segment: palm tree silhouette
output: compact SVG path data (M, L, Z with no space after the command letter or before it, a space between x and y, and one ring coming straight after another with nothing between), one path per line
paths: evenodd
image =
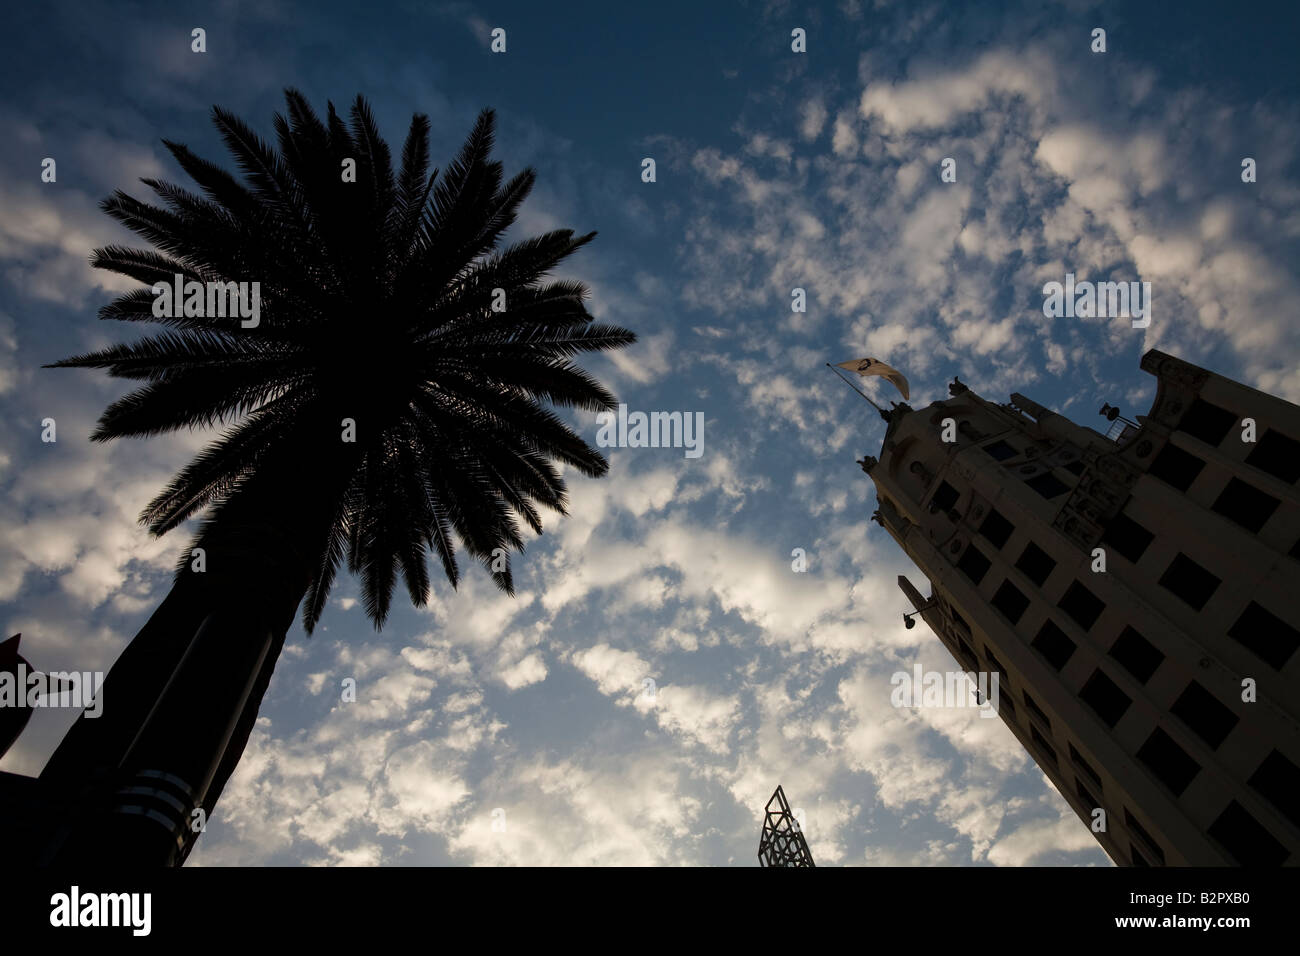
M426 561L433 554L453 588L462 576L456 548L483 564L500 590L514 593L508 554L525 548L519 522L541 534L540 507L564 514L568 495L557 462L590 477L604 475L608 463L547 406L614 409L614 395L571 361L580 353L616 349L636 341L626 328L592 322L580 282L548 280L549 271L595 236L560 229L498 249L536 177L529 168L504 183L502 163L490 161L495 114L485 109L445 174L429 173L429 120L418 113L411 122L396 176L367 102L358 95L346 126L331 104L323 122L297 90L286 90L288 117L274 116L277 151L230 112L214 106L211 117L247 182L172 142L163 142L204 195L151 179L142 180L164 203L156 207L117 191L100 206L158 251L112 246L94 250L91 264L146 283L101 309L100 318L165 324L163 333L62 360L49 367L97 368L144 384L105 409L91 440L149 436L185 428L229 426L149 503L140 520L158 536L202 514L193 544L181 556L171 592L109 673L102 718L78 720L43 772L41 779L71 786L102 816L80 830L65 827L59 859L90 851L144 861L182 861L193 843L193 807L209 815L246 742L277 657L299 604L306 631L314 630L342 560L359 579L365 609L377 630L383 626L399 573L414 605L425 605L431 586ZM177 276L200 282L260 282L261 321L249 328L236 316L154 315L154 283L171 285Z

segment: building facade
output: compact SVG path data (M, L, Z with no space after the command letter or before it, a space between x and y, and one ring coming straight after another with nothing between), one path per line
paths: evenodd
M948 399L919 410L895 405L879 458L860 462L876 487L880 507L874 516L929 579L928 597L902 577L900 586L964 671L999 673L999 714L1118 865L1296 865L1300 859L1300 407L1152 349L1140 364L1158 380L1150 413L1103 436L1014 393L1009 404L989 403L955 380Z

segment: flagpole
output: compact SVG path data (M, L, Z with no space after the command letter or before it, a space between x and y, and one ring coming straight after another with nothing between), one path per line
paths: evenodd
M890 415L855 385L843 375L839 369L827 362L826 367L831 369L844 382L877 410L881 418L887 422L891 420Z

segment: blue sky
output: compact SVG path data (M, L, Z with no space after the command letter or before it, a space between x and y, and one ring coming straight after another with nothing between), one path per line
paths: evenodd
M211 434L91 447L85 436L121 386L94 374L38 366L133 334L94 315L122 282L85 264L91 247L127 238L95 206L116 187L142 197L141 175L186 182L159 142L165 136L228 165L207 111L220 103L267 136L287 85L321 107L365 94L395 150L414 111L431 116L435 164L453 156L481 107L498 110L498 155L509 173L532 164L540 181L508 239L562 226L600 234L561 271L591 285L593 313L638 331L635 348L587 363L634 410L704 412L704 455L693 460L674 449L612 449L605 480L569 475L572 505L516 563L517 597L502 597L478 572L419 611L401 603L376 635L343 576L315 637L292 630L249 746L192 864L754 864L762 805L778 782L804 815L812 851L821 864L1109 865L1102 851L1003 726L967 710L891 708L891 673L954 666L927 629L904 630L898 573L925 584L871 517L875 495L853 459L879 450L880 424L822 365L873 354L908 374L916 407L944 397L953 374L994 400L1017 389L1089 426L1103 400L1143 414L1154 392L1137 359L1154 346L1297 402L1300 99L1294 67L1295 5L1070 3L568 4L561 13L532 4L296 4L49 4L9 12L0 89L0 403L0 623L42 668L106 669L164 595L184 532L153 541L134 522L142 506ZM1152 322L1044 318L1042 285L1065 276L1152 282ZM41 710L0 768L35 774L72 718ZM208 53L190 52L191 28L205 28ZM39 441L43 418L56 418L58 442ZM1241 158L1256 159L1258 182L1241 182ZM488 50L493 27L506 29L506 53ZM44 157L57 159L57 183L40 182ZM790 311L792 288L807 290L807 313ZM356 678L357 702L340 701L340 681ZM1094 27L1107 30L1107 52L1089 51ZM956 159L957 182L940 182L943 158ZM657 182L641 182L642 158L656 159ZM807 31L807 53L791 52L793 28ZM573 421L594 442L598 424L588 415ZM792 549L807 551L807 572L792 571Z

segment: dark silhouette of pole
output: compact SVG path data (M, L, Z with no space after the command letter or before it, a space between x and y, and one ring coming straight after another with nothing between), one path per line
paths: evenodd
M849 387L876 409L882 419L888 423L891 419L890 414L883 409L861 390L843 375L839 369L827 362L826 366L836 373Z

